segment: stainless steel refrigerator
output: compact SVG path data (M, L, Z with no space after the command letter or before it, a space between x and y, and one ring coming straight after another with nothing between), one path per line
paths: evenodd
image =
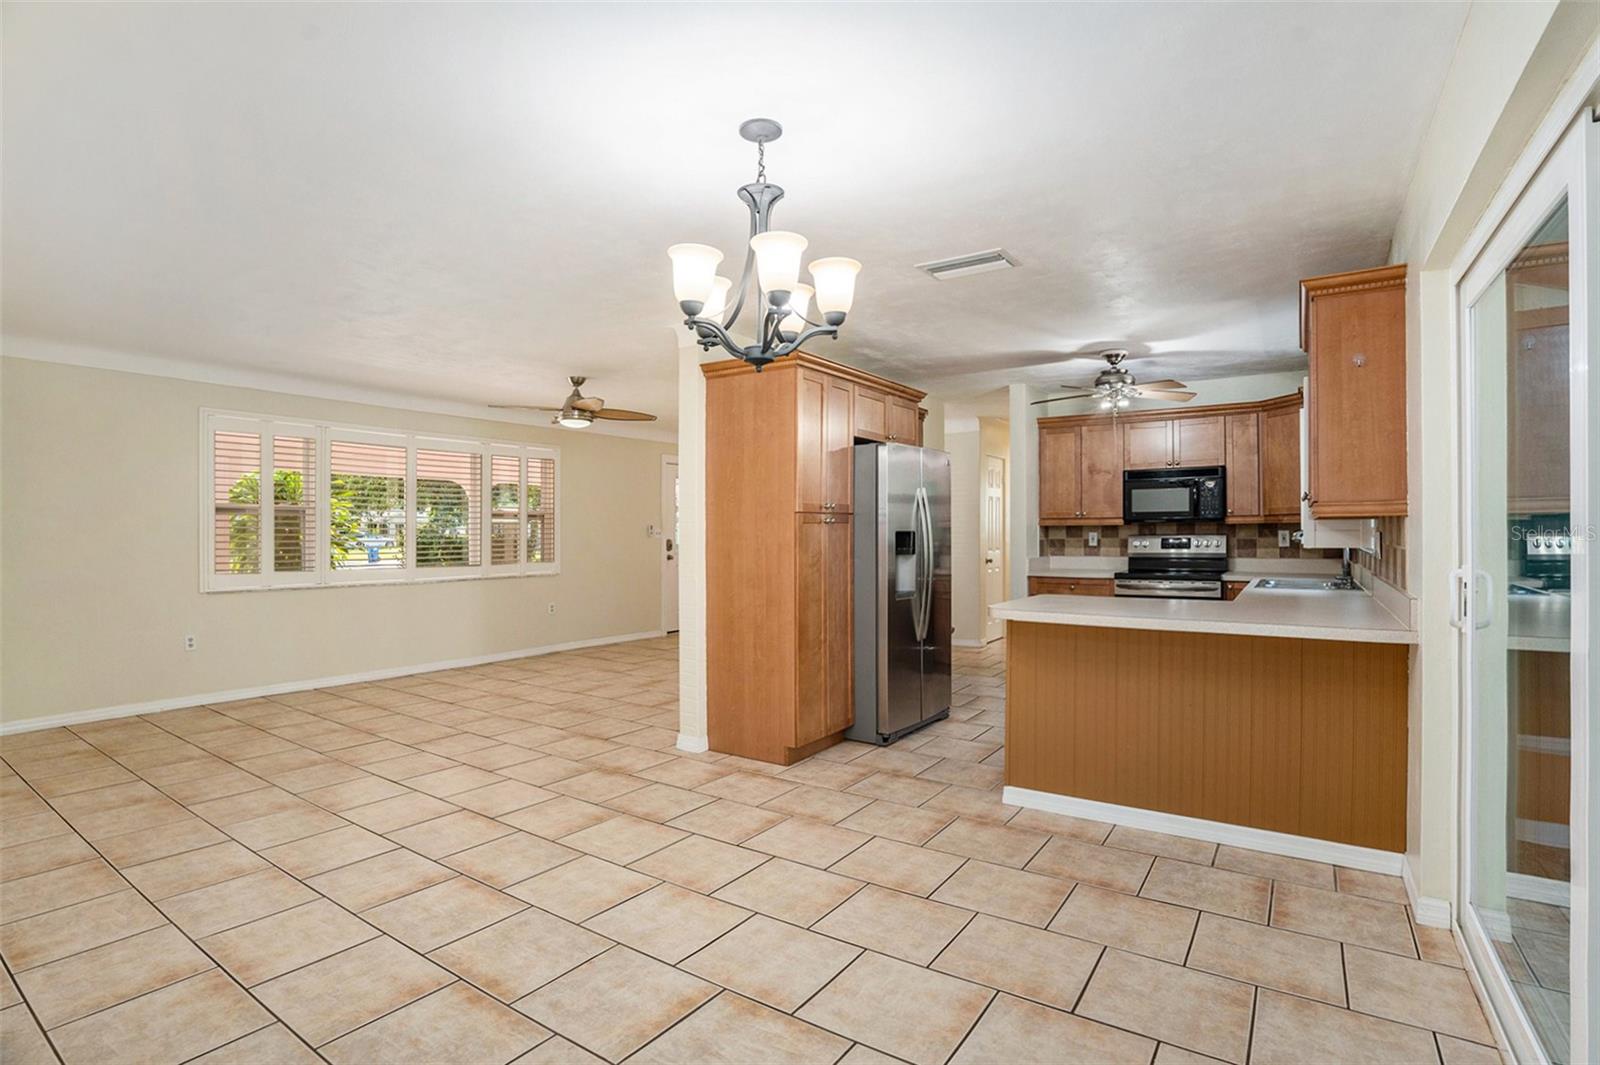
M858 741L885 744L949 714L951 695L951 624L950 459L946 452L900 444L859 444L854 447L854 598L855 722L845 735Z

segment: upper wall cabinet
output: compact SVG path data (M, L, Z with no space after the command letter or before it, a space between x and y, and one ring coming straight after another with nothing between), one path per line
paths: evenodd
M1122 427L1108 420L1063 426L1040 423L1040 522L1047 524L1120 524L1122 511Z
M1124 466L1128 469L1146 469L1168 467L1219 466L1225 462L1224 422L1222 416L1203 416L1177 419L1128 420L1124 435Z
M1205 466L1225 466L1228 476L1228 522L1297 521L1299 504L1299 413L1302 399L1298 392L1268 400L1188 409L1136 412L1113 417L1101 414L1052 417L1039 419L1039 520L1042 525L1112 525L1121 523L1123 469Z
M1372 517L1407 513L1405 289L1406 265L1400 265L1307 279L1301 283L1301 342L1310 359L1307 405L1309 461L1308 490L1312 514L1317 517Z

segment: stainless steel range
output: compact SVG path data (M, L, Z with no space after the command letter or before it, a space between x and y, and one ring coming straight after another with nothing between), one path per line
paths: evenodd
M1128 570L1115 574L1114 593L1118 596L1223 599L1223 576L1228 567L1227 538L1223 535L1161 535L1133 537L1128 544Z

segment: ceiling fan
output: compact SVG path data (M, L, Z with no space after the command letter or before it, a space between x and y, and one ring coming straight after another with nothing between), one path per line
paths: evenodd
M1131 372L1120 366L1130 353L1124 349L1112 349L1101 352L1100 356L1107 362L1108 368L1101 371L1090 386L1061 386L1071 391L1067 394L1034 401L1032 406L1065 400L1084 399L1097 399L1100 409L1112 411L1113 416L1120 410L1127 408L1133 399L1140 398L1188 402L1197 395L1182 382L1166 379L1140 384Z
M490 404L491 408L557 412L552 423L571 428L586 428L597 419L625 421L656 421L656 415L637 411L606 407L604 399L597 397L584 397L581 393L581 387L588 378L582 376L570 376L569 380L573 386L572 392L560 406L509 404Z

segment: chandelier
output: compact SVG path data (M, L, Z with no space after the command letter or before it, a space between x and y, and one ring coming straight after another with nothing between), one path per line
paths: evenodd
M814 260L806 267L814 285L800 283L801 259L809 241L798 233L770 229L773 206L784 196L784 189L765 180L764 145L781 137L782 128L775 120L756 118L740 124L740 136L757 145L757 180L738 189L738 196L750 213L750 236L743 269L736 291L732 281L716 272L724 257L721 251L705 244L677 243L667 250L673 266L674 293L685 316L685 324L706 351L717 345L760 370L769 362L793 352L817 336L835 337L853 302L855 281L862 264L851 258L833 257ZM745 307L747 294L753 294L753 344L741 344L730 332ZM821 323L806 317L814 299Z

